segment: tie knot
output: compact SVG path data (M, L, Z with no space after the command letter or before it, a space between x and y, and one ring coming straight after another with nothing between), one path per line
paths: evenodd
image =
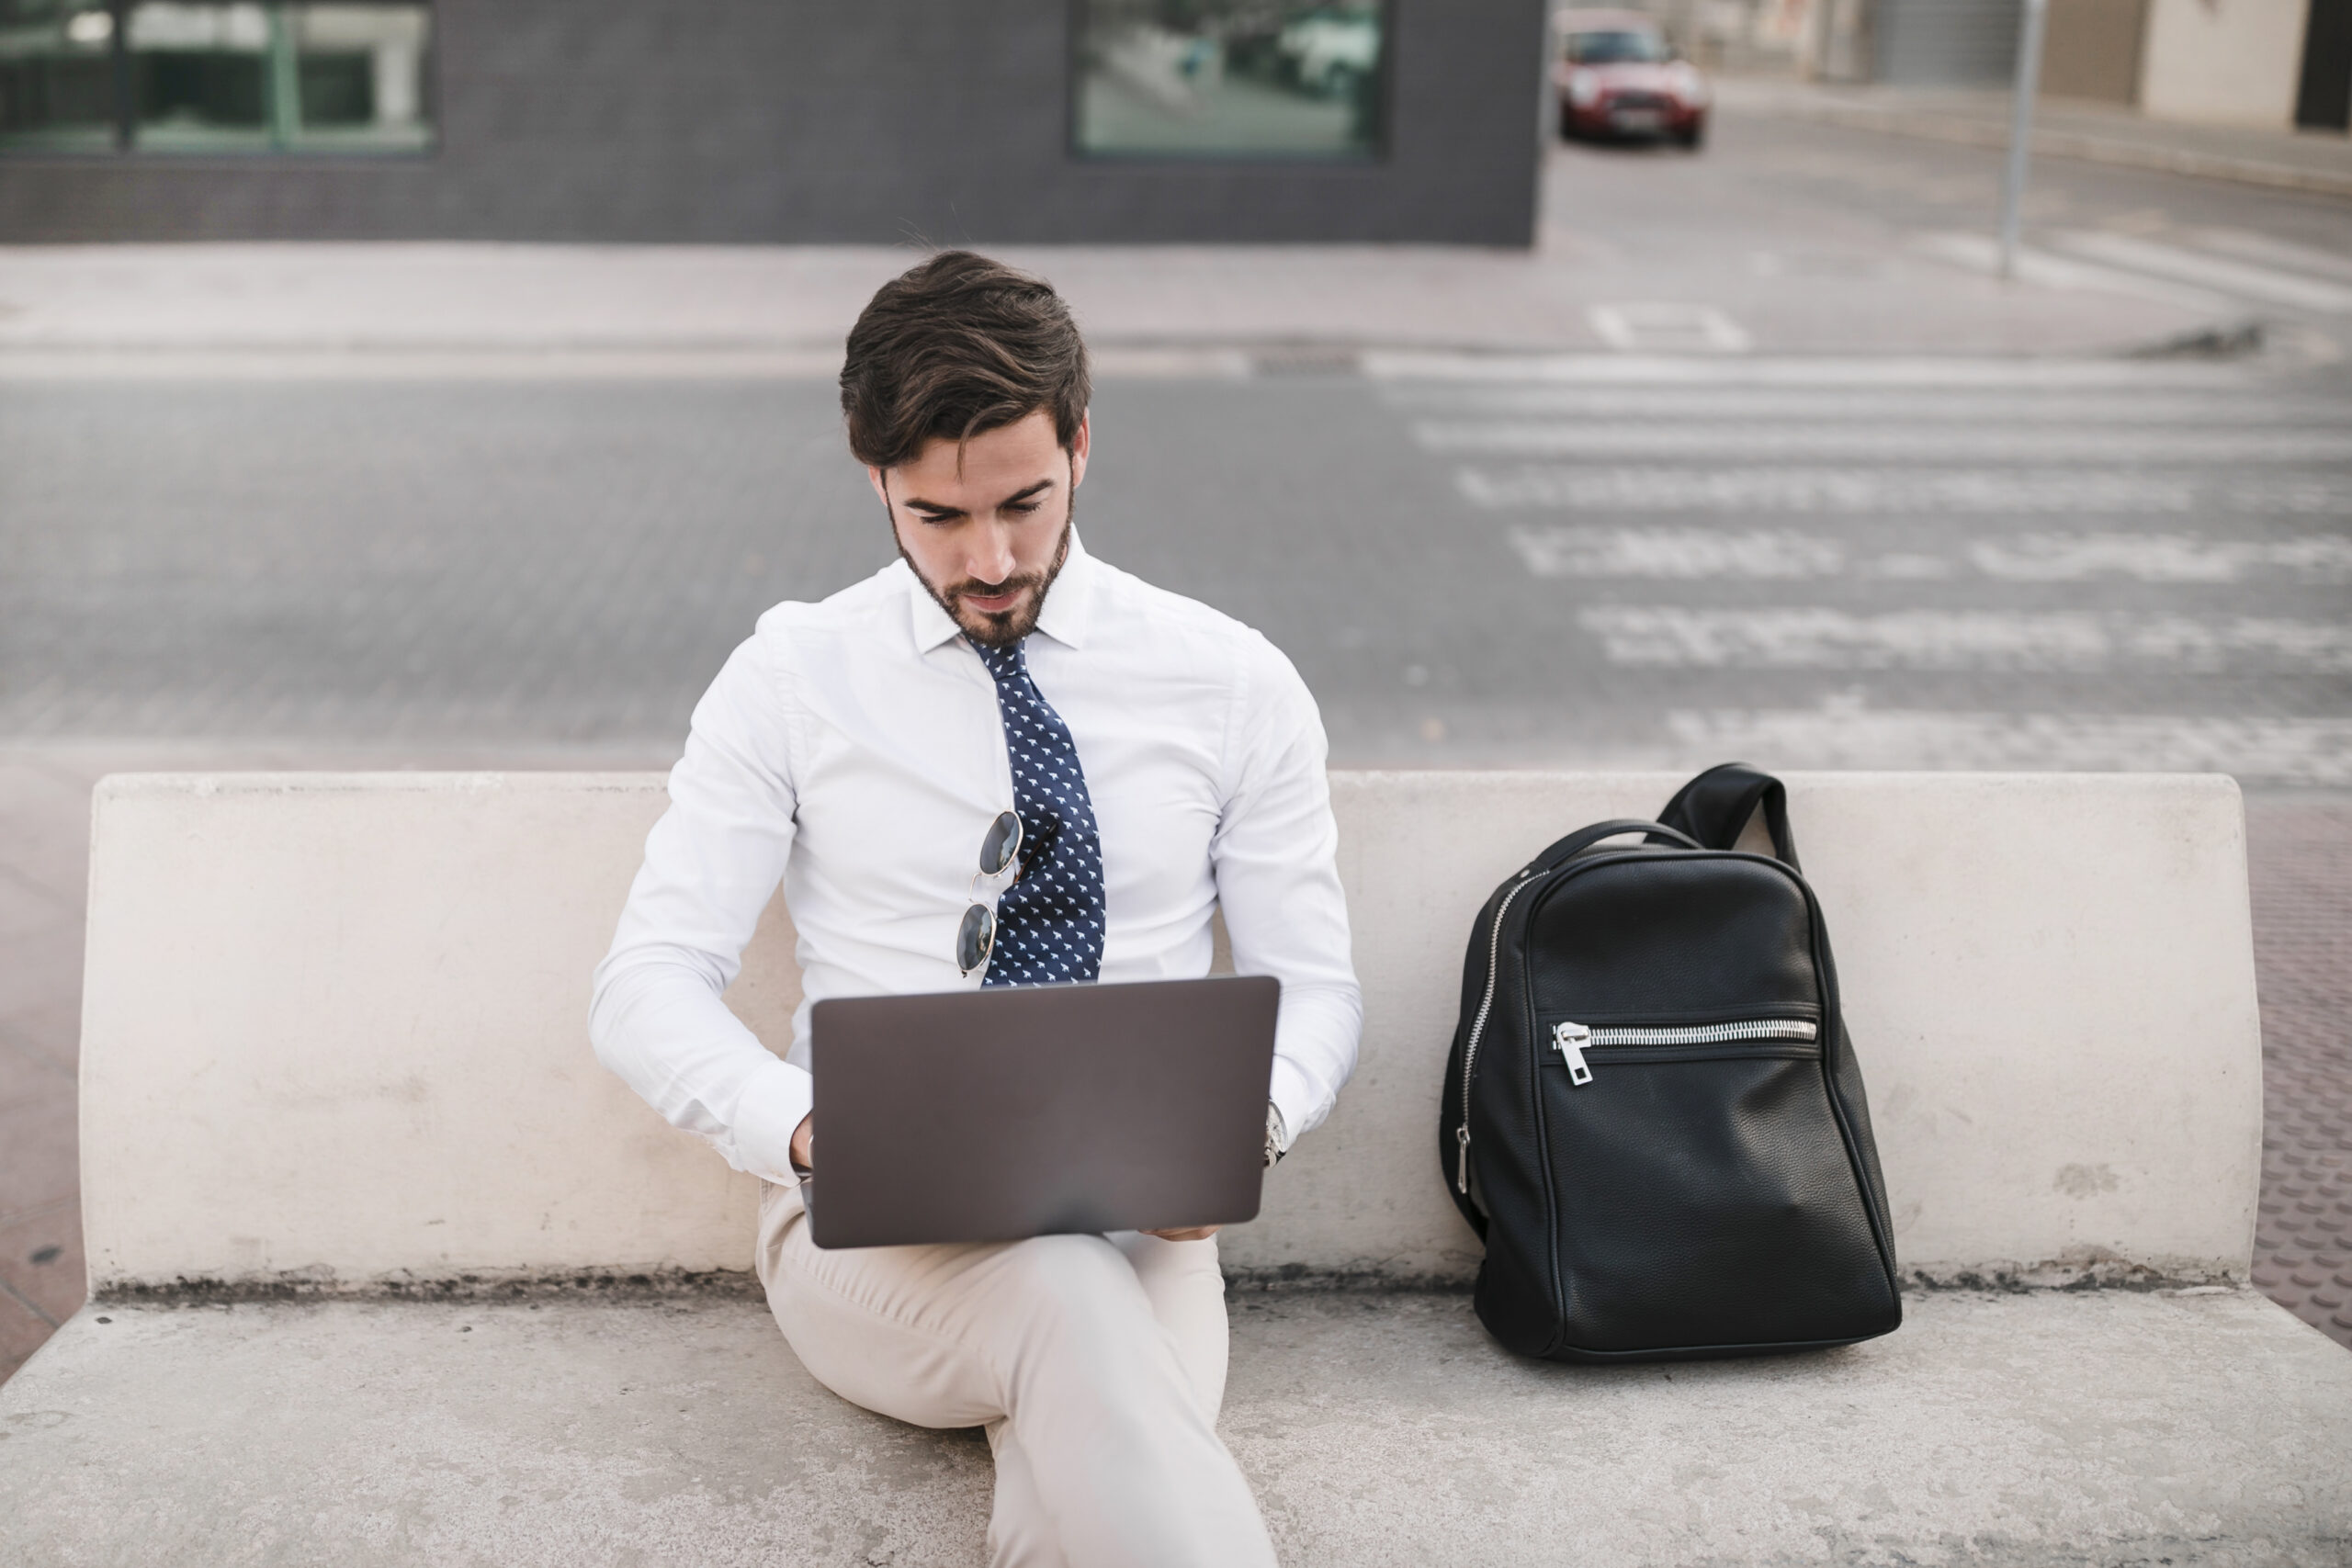
M1026 667L1021 642L1006 647L975 642L974 647L986 666L997 680L1001 681L1022 674Z

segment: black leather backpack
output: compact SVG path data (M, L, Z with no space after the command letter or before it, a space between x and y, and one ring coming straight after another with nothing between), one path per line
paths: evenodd
M1860 1070L1840 1019L1836 975L1820 908L1799 870L1781 783L1736 762L1702 773L1673 797L1657 822L1603 821L1560 839L1498 888L1481 911L1465 958L1463 1000L1442 1099L1439 1156L1450 1193L1487 1246L1474 1300L1480 1318L1503 1347L1525 1355L1579 1361L1697 1359L1837 1346L1891 1332L1902 1314L1892 1235ZM1732 848L1760 805L1775 854Z

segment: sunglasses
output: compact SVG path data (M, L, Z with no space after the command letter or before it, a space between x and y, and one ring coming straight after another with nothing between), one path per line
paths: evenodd
M978 899L978 885L981 880L1001 875L1021 852L1023 834L1020 817L1008 809L995 818L982 841L970 904L960 923L956 942L956 959L960 975L967 976L986 966L992 953L997 926L994 909Z

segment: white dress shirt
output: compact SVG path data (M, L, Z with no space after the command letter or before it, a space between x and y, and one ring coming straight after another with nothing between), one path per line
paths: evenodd
M673 1124L707 1138L736 1168L790 1182L788 1141L812 1102L808 1045L810 1004L832 997L978 989L982 975L959 976L954 950L989 825L1015 801L995 683L956 626L901 560L819 604L779 604L734 652L700 702L608 955L596 970L589 1028L598 1056ZM1361 1016L1325 772L1326 740L1314 700L1289 661L1261 636L1203 604L1152 587L1087 555L1075 536L1024 650L1032 679L1071 731L1098 822L1107 910L1102 981L1202 976L1211 966L1213 914L1221 908L1237 970L1283 981L1270 1099L1294 1139L1325 1118L1356 1061ZM719 999L779 880L796 929L804 992L787 1055L775 1056ZM991 902L1002 878L978 888Z

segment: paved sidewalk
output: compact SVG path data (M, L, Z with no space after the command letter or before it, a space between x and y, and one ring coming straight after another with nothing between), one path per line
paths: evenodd
M2344 799L2257 800L2250 803L2253 911L2265 1045L2266 1116L2264 1173L2254 1278L2267 1294L2345 1345L2352 1346L2352 802Z
M874 289L920 258L916 250L888 247L638 247L326 243L0 248L0 374L153 372L175 355L203 375L244 363L278 375L294 360L388 374L496 373L502 364L538 376L564 367L606 376L635 362L661 375L689 355L698 369L763 376L831 373L849 326ZM1760 350L1896 354L2028 352L2049 355L2122 354L2215 325L2208 302L2157 289L2104 293L2004 284L1902 254L1861 273L1826 278L1755 277L1747 258L1677 246L1667 257L1639 254L1620 242L1547 226L1544 243L1527 252L1406 247L988 247L994 254L1050 277L1069 299L1106 371L1194 375L1241 371L1270 353L1312 369L1316 349L1432 348L1492 353L1609 350L1592 313L1640 301L1733 299ZM1814 343L1823 320L1867 321L1869 330ZM1602 164L1585 177L1640 184L1644 169Z
M413 751L405 756L363 748L134 744L0 748L0 937L12 959L0 972L0 1382L80 1306L84 1295L74 1108L89 789L105 772L165 769L324 768L662 768L670 759L652 748ZM2268 1126L2255 1278L2266 1292L2342 1345L2352 1348L2352 798L2285 794L2248 798L2257 973L2263 1004Z
M1545 220L1531 250L1392 246L989 247L1051 277L1069 298L1107 371L1204 374L1370 348L1531 352L2084 355L2122 354L2236 322L2242 306L2153 279L2000 281L1920 251L1921 236L1958 227L1990 232L1997 162L1979 153L1944 155L1733 107L1703 157L1632 149L1554 147L1545 164ZM275 375L300 362L346 375L626 370L628 365L758 375L826 373L864 300L919 254L913 247L577 246L323 243L0 247L0 375L160 373L175 361L213 376L243 363ZM2068 210L2094 214L2111 203L2093 193Z
M2352 140L2340 133L2186 124L2152 119L2131 108L2084 101L2044 97L2037 102L2031 141L2033 153L2330 196L2352 197ZM2006 88L1929 88L1825 85L1734 77L1718 83L1719 101L1736 113L1780 115L1859 129L1977 146L2007 147L2012 96Z

